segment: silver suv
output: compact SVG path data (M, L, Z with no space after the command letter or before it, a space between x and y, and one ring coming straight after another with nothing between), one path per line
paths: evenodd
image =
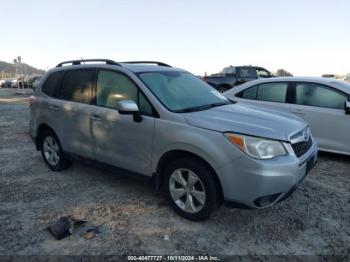
M158 62L128 62L118 63L110 60L95 59L82 61L67 61L48 71L30 99L31 110L30 133L46 164L55 172L67 168L73 159L82 159L108 167L116 167L152 178L157 189L162 188L171 205L178 214L190 220L202 220L208 218L224 201L254 208L262 208L267 207L286 198L293 192L315 163L317 158L317 147L306 123L296 116L241 105L230 101L203 81L183 70Z

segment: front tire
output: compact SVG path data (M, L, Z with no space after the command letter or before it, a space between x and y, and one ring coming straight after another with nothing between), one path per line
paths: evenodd
M212 171L203 162L193 158L184 158L173 161L166 169L164 173L165 177L164 184L163 184L166 197L175 211L181 216L192 221L201 221L207 219L216 210L219 205L219 193L217 184Z
M62 149L59 141L56 135L53 131L47 130L42 136L41 143L41 150L42 156L45 162L52 171L60 171L66 169L70 166L71 162L66 158Z

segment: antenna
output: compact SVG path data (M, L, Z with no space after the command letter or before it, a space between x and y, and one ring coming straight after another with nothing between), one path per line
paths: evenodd
M82 56L81 57L81 61L85 64L86 64Z

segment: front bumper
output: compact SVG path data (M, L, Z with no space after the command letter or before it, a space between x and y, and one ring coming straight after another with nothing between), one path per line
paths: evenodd
M317 144L315 142L308 152L300 158L293 156L287 156L279 157L269 160L257 160L244 155L219 169L218 174L220 178L223 190L225 201L237 203L253 208L261 208L270 206L275 203L283 200L292 194L317 161Z

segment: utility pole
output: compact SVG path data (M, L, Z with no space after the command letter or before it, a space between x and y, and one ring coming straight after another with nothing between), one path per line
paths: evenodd
M22 60L21 56L18 56L17 59L19 63L20 77L20 81L22 84L22 94L26 93L24 91L24 83L23 68Z
M13 61L15 65L15 69L16 73L15 74L15 78L18 79L18 62L16 58L13 60ZM17 82L17 89L19 87Z
M22 94L26 93L24 92L24 88L23 73L23 72L21 64L22 60L21 56L18 56L18 57L14 59L14 63L16 66L16 74L17 84L18 92L21 92L20 81L22 85Z

